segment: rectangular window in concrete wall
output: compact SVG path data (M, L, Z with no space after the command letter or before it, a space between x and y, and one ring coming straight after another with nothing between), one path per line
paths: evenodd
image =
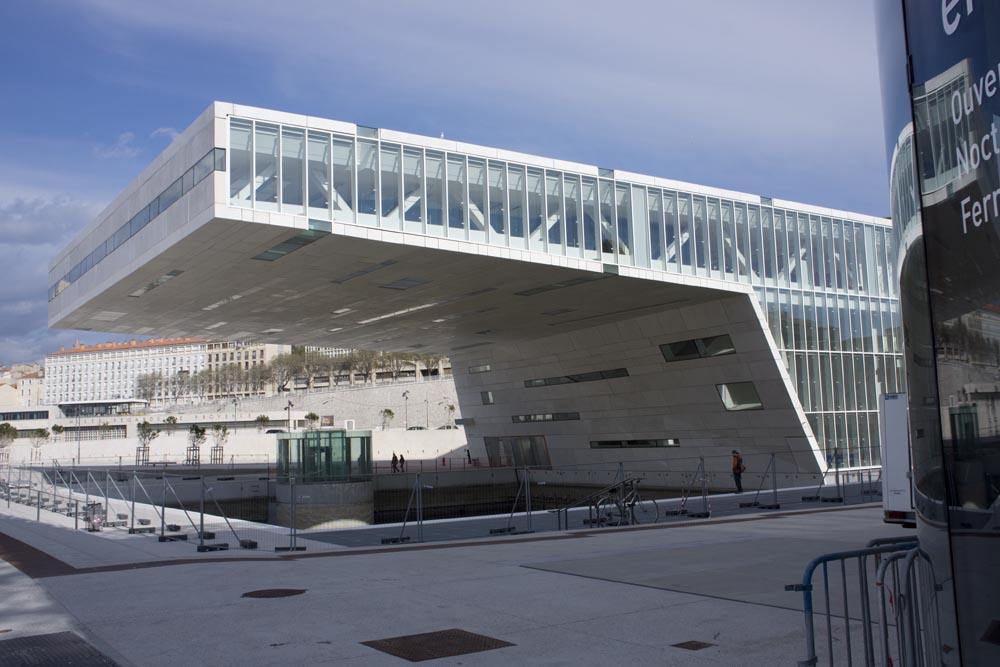
M283 212L300 215L305 213L304 202L305 174L305 131L295 128L283 127L281 134L281 208Z
M538 252L543 252L545 248L545 191L544 174L540 170L527 168L527 192L529 225L528 230L528 249Z
M676 194L664 191L663 196L664 220L664 256L667 270L673 272L680 272L677 207Z
M762 241L763 261L763 267L766 284L770 286L776 285L775 270L775 248L772 209L768 207L762 207L761 212Z
M252 190L251 185L252 175L253 147L252 122L232 119L230 125L230 202L237 205L250 205L252 201Z
M491 364L483 364L481 365L470 366L468 372L471 374L488 372L491 371Z
M719 200L710 198L707 201L707 219L708 241L706 247L709 273L712 277L721 279L723 274L722 243L722 226Z
M444 214L444 175L445 164L443 154L427 151L425 155L426 183L426 211L427 233L439 236L443 234Z
M464 156L449 155L447 159L448 181L448 217L449 237L462 239L466 238L467 220L467 190L466 167Z
M493 393L490 391L482 391L481 394L482 405L494 405L494 400Z
M625 377L629 376L627 368L616 368L618 369L605 370L536 379L524 380L524 387L529 388L586 382Z
M677 196L678 214L678 230L677 245L682 273L693 273L692 255L693 239L693 226L691 220L691 199L689 195L679 192Z
M548 468L551 464L546 442L544 436L515 436L511 437L485 437L484 442L490 467L508 467L512 466L521 467L529 466L539 468Z
M708 249L708 232L706 220L706 203L704 197L694 196L692 201L694 236L694 262L697 275L707 275Z
M508 184L509 206L510 240L511 247L522 249L526 247L525 224L527 211L525 167L508 165Z
M646 189L639 186L631 186L631 202L632 208L631 212L632 234L632 257L636 266L649 267L650 263L649 233L648 220L648 210L646 204Z
M728 333L721 335L662 344L659 346L666 362L670 362L701 358L706 358L726 355L735 353L735 348Z
M334 136L332 140L333 186L332 200L335 220L346 222L354 222L354 217L355 198L354 187L355 180L354 171L355 151L353 139Z
M737 202L735 206L736 258L738 278L739 282L750 283L749 233L747 214L747 205L743 203Z
M489 227L489 243L495 245L506 245L507 212L507 189L505 163L489 161L488 165Z
M580 213L581 207L580 178L574 175L564 174L564 200L565 222L565 243L568 256L580 257Z
M378 156L377 143L373 141L358 140L357 152L357 191L358 203L357 207L358 223L367 226L377 226L376 218L378 211Z
M663 198L660 190L650 189L647 193L647 212L649 227L649 236L651 267L658 269L664 269L663 250L663 223L662 206Z
M254 148L255 170L254 180L255 206L260 209L276 211L278 204L278 148L279 144L278 126L261 123L255 123Z
M726 383L716 385L718 391L726 410L731 411L752 410L763 409L763 406L753 382L739 382L735 383Z
M598 241L599 237L598 228L598 197L596 180L592 178L582 177L582 192L583 212L582 217L585 257L589 259L599 259Z
M580 419L580 414L577 412L566 412L564 413L541 413L521 415L516 415L512 416L512 423L532 423L543 422L566 421L575 421Z
M734 215L733 202L727 201L722 201L722 215L723 237L722 243L723 261L723 267L726 280L736 280L736 246L737 242L734 221Z
M486 243L487 211L487 174L485 161L479 159L469 158L468 163L469 220L469 240L481 243Z
M562 177L558 172L546 171L546 220L548 248L548 252L560 254L560 248L562 241L562 224L563 218L562 207L563 203L562 196Z
M422 151L414 149L404 149L403 156L403 190L404 230L409 232L422 233L424 216L423 207L424 203L423 190L423 158Z
M606 179L599 179L599 211L601 238L602 260L611 263L616 261L616 252L615 248L617 241L614 182Z
M327 219L330 215L331 171L331 158L330 135L309 130L307 140L308 165L307 172L307 195L309 216Z
M402 175L401 160L401 148L397 145L382 143L380 151L380 194L381 226L388 229L397 230L401 229L401 179Z
M663 438L661 439L641 439L619 440L612 440L590 441L590 447L594 449L625 448L645 448L668 447L680 447L680 440L675 438Z

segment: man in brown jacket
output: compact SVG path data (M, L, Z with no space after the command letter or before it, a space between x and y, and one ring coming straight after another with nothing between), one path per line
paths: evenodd
M732 452L732 471L738 494L743 492L741 476L745 469L742 456L735 448Z

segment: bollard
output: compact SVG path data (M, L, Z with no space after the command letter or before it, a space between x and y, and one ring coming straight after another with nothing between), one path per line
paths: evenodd
M417 542L423 542L423 510L422 491L423 487L420 473L416 473L417 495Z
M533 532L532 517L531 492L530 489L531 484L530 477L530 470L526 464L524 472L525 472L526 505L527 532Z
M135 490L136 474L134 470L131 480L130 497L131 501L130 522L130 534L134 533L135 521ZM108 509L106 504L104 509L105 519L105 524L107 521L107 515Z
M200 478L201 490L200 505L199 544L199 548L204 547L204 537L205 533L204 528L205 492L205 487L204 474Z

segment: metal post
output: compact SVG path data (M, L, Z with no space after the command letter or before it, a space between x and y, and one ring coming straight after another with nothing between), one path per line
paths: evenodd
M778 492L777 469L777 459L775 454L771 454L771 469L773 484L772 483L773 499L773 503L776 507L779 505L778 500Z
M530 471L527 465L526 465L524 470L525 474L526 511L527 525L527 532L533 532L532 519L532 511L530 487L531 484L530 479Z
M130 483L130 498L131 502L130 521L130 532L133 532L135 527L135 494L136 479L137 475L135 471L133 471L133 476ZM107 515L107 507L105 507L105 518Z
M108 497L109 489L109 483L110 475L106 470L106 477L104 487L104 520L106 524L107 518Z
M289 549L294 551L295 543L295 538L296 508L296 496L297 492L295 488L295 480L294 476L289 476L289 488L291 504L290 513L289 540Z
M199 534L199 548L204 546L204 516L205 494L205 488L204 475L200 475L200 482L201 489L200 500L200 511Z
M79 529L79 501L74 499L74 529Z
M416 473L417 493L417 542L423 542L423 515L422 486L421 476L420 473Z
M40 521L41 499L42 492L40 488L37 492L36 503L36 521Z
M160 535L162 539L165 535L165 510L166 488L166 482L167 476L165 472L161 477L161 487L162 491L161 504L161 511L160 515L161 521L161 528Z
M842 500L843 496L841 488L840 471L840 459L839 448L834 448L835 470L835 479L837 491L837 497Z

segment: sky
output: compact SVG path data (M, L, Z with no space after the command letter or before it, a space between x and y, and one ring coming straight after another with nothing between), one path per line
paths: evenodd
M260 0L2 0L0 18L0 220L0 364L36 360L66 344L113 339L101 334L47 329L48 261L215 99L435 136L875 215L888 215L888 179L884 153L872 0L803 1L799 0L678 0L595 2L588 0L423 1Z

